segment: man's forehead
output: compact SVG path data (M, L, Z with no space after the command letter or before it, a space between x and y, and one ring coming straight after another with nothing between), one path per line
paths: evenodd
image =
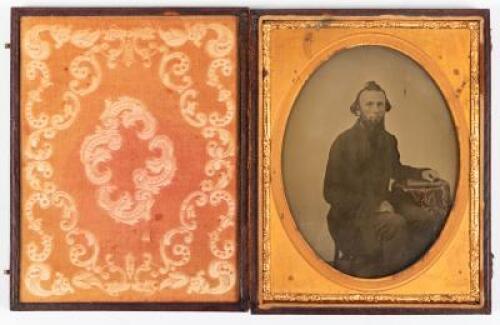
M360 100L364 101L371 100L378 100L376 101L384 100L385 102L385 93L381 91L377 90L364 90L360 95Z

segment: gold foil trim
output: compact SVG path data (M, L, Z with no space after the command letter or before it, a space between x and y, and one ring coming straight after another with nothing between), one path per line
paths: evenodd
M453 21L443 20L434 21L386 20L354 20L350 21L316 20L266 20L261 21L262 39L260 46L263 54L261 70L263 74L262 87L262 106L263 120L261 128L263 135L260 141L262 158L261 169L262 192L260 194L262 204L260 208L262 219L258 221L261 228L260 268L261 282L261 302L270 303L274 302L343 303L415 303L424 304L455 303L480 303L480 251L481 247L480 238L480 154L481 150L480 135L480 119L479 56L481 23L476 20ZM313 294L291 293L275 293L271 292L270 225L271 178L271 127L270 114L271 110L270 89L270 43L272 30L295 29L306 29L309 28L342 28L365 29L389 28L424 29L468 29L471 35L470 46L470 59L471 75L470 80L471 100L470 143L471 147L470 158L471 167L470 174L471 205L470 210L470 228L471 290L469 294L432 294L410 295L372 294Z

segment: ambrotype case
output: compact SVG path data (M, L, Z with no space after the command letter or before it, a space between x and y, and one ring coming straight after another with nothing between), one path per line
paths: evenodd
M59 9L13 9L11 50L12 58L12 212L11 304L13 309L222 310L248 310L257 313L489 313L490 303L489 126L490 115L489 10L266 10L197 8Z

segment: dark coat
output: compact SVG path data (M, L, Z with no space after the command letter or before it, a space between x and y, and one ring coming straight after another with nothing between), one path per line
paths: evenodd
M423 170L401 164L396 137L388 132L383 127L371 132L358 121L355 125L338 136L331 147L324 182L324 198L332 206L328 215L328 222L331 235L338 243L338 237L346 237L338 234L338 231L343 231L344 235L348 235L349 231L345 232L355 224L361 224L363 219L373 214L384 200L396 204L389 189L390 180L400 181L410 178L420 179ZM356 240L354 237L348 240Z

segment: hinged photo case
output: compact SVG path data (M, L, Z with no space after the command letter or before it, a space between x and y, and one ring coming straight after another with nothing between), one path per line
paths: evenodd
M11 308L15 310L170 310L251 311L255 313L384 314L491 313L490 204L490 51L489 10L459 10L344 10L255 10L244 8L13 8L11 50Z

